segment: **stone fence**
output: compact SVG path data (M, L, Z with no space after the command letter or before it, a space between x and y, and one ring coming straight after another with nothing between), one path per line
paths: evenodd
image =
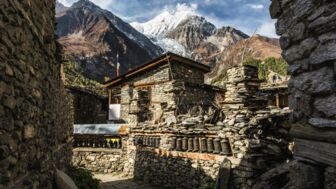
M91 171L95 173L108 173L119 174L123 172L123 167L125 160L125 155L122 150L123 149L118 149L96 148L90 148L81 147L77 148L73 148L73 154L72 163L74 166L81 167L85 167L86 169Z

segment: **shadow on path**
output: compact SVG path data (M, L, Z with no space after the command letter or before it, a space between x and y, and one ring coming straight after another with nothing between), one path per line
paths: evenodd
M95 174L94 177L101 180L100 187L102 189L157 189L159 188L155 188L141 182L135 181L134 181L132 177L126 177L114 176L110 174Z

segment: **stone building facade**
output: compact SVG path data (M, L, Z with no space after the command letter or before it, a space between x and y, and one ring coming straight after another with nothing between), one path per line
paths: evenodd
M60 76L60 67L56 42L54 34L55 28L54 15L55 1L51 0L39 1L32 1L2 0L0 4L0 62L0 181L0 188L53 188L53 180L56 169L65 169L71 160L71 139L73 119L70 107L72 102L63 85Z
M323 188L327 189L336 188L336 176L335 165L336 155L335 151L336 143L335 139L336 133L336 27L336 2L328 0L294 0L290 1L286 0L272 0L270 11L272 18L277 18L276 29L277 34L280 35L280 44L283 51L283 56L290 65L289 70L291 77L288 86L290 95L289 98L289 104L293 111L291 115L291 120L293 124L290 132L294 139L295 144L293 154L295 160L290 163L278 167L266 173L260 179L261 181L257 188L266 188L270 186L278 185L278 188ZM286 182L282 179L286 178Z
M138 123L147 121L155 123L164 122L168 118L177 114L184 113L188 107L199 105L206 107L211 105L220 89L204 84L204 74L210 71L210 67L172 53L167 53L123 75L106 82L105 85L109 91L109 104L121 104L121 114L120 119L130 124L135 125Z

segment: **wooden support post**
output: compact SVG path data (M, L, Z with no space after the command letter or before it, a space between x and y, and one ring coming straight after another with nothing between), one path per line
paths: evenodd
M112 89L109 89L109 93L108 98L109 102L108 104L109 106L112 102Z
M280 103L279 94L276 94L276 107L280 108Z

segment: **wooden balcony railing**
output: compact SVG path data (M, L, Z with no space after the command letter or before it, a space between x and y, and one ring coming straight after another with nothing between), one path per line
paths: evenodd
M74 134L74 138L73 147L82 147L101 148L113 148L118 149L122 147L122 144L121 137L117 136L106 135L96 134Z

